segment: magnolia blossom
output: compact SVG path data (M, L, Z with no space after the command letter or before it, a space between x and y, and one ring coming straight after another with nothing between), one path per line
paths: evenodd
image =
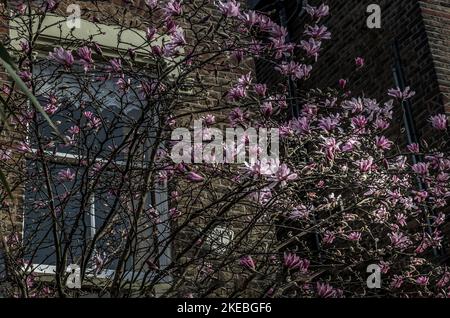
M109 63L108 70L112 72L119 73L122 71L122 61L120 59L116 58L109 61Z
M203 123L207 126L213 126L211 125L215 124L216 120L215 116L211 114L207 114L206 116L202 117L203 121Z
M202 182L204 179L204 177L199 174L196 173L191 171L191 172L188 173L186 177L189 180L193 182Z
M308 77L309 77L310 73L312 69L312 66L310 65L301 64L293 61L289 62L284 62L280 65L274 68L282 74L286 76L290 76L293 80L298 79L302 79Z
M69 68L73 65L74 61L74 59L71 51L66 50L60 47L58 48L54 48L53 52L49 53L49 59L53 60L63 65L64 67Z
M24 153L28 153L32 152L32 150L29 144L24 142L19 142L18 147L17 145L17 150L20 152Z
M222 13L223 14L228 17L238 17L241 15L240 8L240 3L238 3L234 0L228 0L225 2L219 1L218 6L219 4L219 8Z
M351 241L360 241L362 236L363 235L359 232L351 232L351 233L347 235L347 239Z
M306 12L313 18L315 19L319 19L325 17L329 15L330 9L328 5L322 4L318 7L311 6L307 4L305 7Z
M417 282L415 283L421 286L427 286L429 283L429 277L423 276L421 276L417 278L415 282Z
M239 260L239 264L244 267L251 270L255 270L256 269L256 265L252 257L250 256L244 256Z
M377 136L375 140L377 148L381 149L382 150L390 150L393 144L393 142L388 139L384 136L380 136L382 137Z
M357 67L357 68L361 68L364 67L365 63L365 62L364 58L360 57L356 57L358 58L355 58L355 63Z
M439 114L441 115L432 116L430 119L430 121L434 129L439 130L443 131L447 130L448 124L448 117L444 114Z
M294 220L306 219L309 217L310 211L305 205L300 205L296 207L289 213L288 218Z
M415 164L412 166L412 170L416 173L420 175L425 176L429 174L429 168L430 164L429 163L425 163L422 162Z
M229 114L228 118L232 126L235 127L239 124L241 125L245 125L247 122L250 116L248 112L245 112L243 111L239 108L234 108Z
M176 16L181 15L182 11L182 7L180 2L176 0L170 0L164 8L164 13L168 16Z
M394 275L390 284L390 287L394 289L400 289L404 282L404 278L398 275Z
M420 148L419 144L415 143L414 143L407 145L407 149L412 153L418 154L419 152L420 154Z
M407 236L400 232L391 232L393 233L389 233L388 236L390 239L393 246L400 249L401 250L403 250L407 248L411 245L411 241L410 240Z
M409 99L415 95L415 91L411 91L410 87L406 87L404 91L397 87L398 88L393 89L389 89L388 94L390 96L401 100L405 100Z
M74 174L71 169L67 168L69 169L59 171L58 174L58 179L63 182L66 181L70 181L74 180L75 176L75 172Z
M304 30L304 34L313 38L320 41L321 40L327 40L331 39L331 34L328 30L327 27L323 26L313 25L315 26L307 26L305 32Z
M298 256L292 253L284 253L284 261L283 263L286 268L293 270L298 269L300 272L305 273L308 271L308 268L310 264L310 260L302 259Z
M320 49L321 49L321 44L323 44L319 41L317 41L313 38L310 38L309 41L301 41L300 45L306 52L308 56L310 56L314 57L316 61L317 61Z
M93 64L94 62L92 58L92 52L90 48L85 46L86 47L82 47L77 50L77 54L80 58L80 63L82 64L83 68L85 71L86 72L93 67Z
M317 295L321 298L337 298L342 297L342 291L337 289L336 289L327 283L323 283L317 282L316 287L317 291Z
M281 184L281 186L285 186L286 185L288 181L292 181L297 180L298 176L296 173L291 172L291 171L286 164L281 164L277 170L273 177L273 179Z
M256 94L262 97L266 96L267 90L267 85L265 84L254 84L254 86L253 87Z

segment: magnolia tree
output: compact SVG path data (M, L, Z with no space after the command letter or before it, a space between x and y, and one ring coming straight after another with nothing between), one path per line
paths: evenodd
M14 297L58 297L87 295L184 297L241 296L273 297L448 296L450 273L436 262L443 238L441 231L450 194L447 116L436 113L428 122L436 132L434 140L402 146L389 139L398 132L389 127L394 113L415 93L394 88L387 93L385 102L351 95L346 88L352 84L342 80L338 89L311 90L298 99L288 88L290 83L307 80L319 55L322 42L332 38L321 20L330 13L327 5L305 7L309 15L302 42L286 43L287 31L265 14L246 10L235 1L166 1L146 0L142 7L125 0L120 7L92 0L80 23L89 23L90 36L81 38L75 30L64 32L65 19L49 19L64 15L68 3L48 0L36 5L35 1L25 1L2 7L3 20L13 32L6 43L20 70L19 75L36 96L55 125L55 130L12 84L3 85L2 97L9 102L8 117L14 130L1 142L1 163L15 197L2 190L2 261L0 265L3 293ZM259 82L252 70L254 60L273 68L273 86ZM261 142L262 129L271 131L271 152L255 142L255 131ZM115 43L106 47L100 39L106 27ZM364 58L355 58L356 74L364 73ZM237 128L229 139L222 139L226 128ZM45 46L41 43L51 29L54 37ZM298 106L299 116L291 116L294 105Z

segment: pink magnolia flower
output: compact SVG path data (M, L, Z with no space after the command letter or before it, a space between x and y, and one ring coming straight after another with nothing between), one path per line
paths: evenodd
M51 94L48 99L48 102L44 109L48 115L53 115L58 109L59 104L56 95L52 94Z
M388 262L380 261L380 263L378 264L380 268L381 273L383 274L387 274L389 272L390 268L390 264Z
M31 81L32 80L32 76L31 72L27 71L20 71L18 74L21 79L26 83Z
M375 129L382 131L383 131L389 128L390 124L385 120L381 118L377 118L374 123L373 125Z
M76 135L81 132L80 131L80 130L79 126L78 126L74 125L76 126L71 126L68 131L69 134Z
M419 144L415 143L414 143L407 145L407 149L412 153L413 153L417 154L420 153L420 148Z
M382 150L390 150L393 144L393 142L388 139L384 136L378 137L378 135L375 139L376 144L377 148L378 148Z
M267 85L265 84L256 84L253 86L256 94L262 97L266 96L267 90Z
M330 133L339 125L340 121L340 115L338 114L336 115L331 115L327 117L321 119L320 118L318 127L320 128L325 132Z
M45 0L42 4L41 9L46 12L50 12L56 9L59 3L54 0Z
M312 67L311 65L300 64L296 62L292 61L290 62L284 62L276 67L275 68L277 71L286 76L290 76L293 80L297 79L301 79L309 77Z
M182 7L180 2L176 0L170 0L167 4L163 10L167 16L178 16L182 14Z
M227 97L230 101L237 101L245 97L246 97L247 93L246 89L244 86L238 85L229 90Z
M340 79L338 83L339 83L339 85L342 89L346 89L345 88L347 84L347 80L343 79Z
M244 267L251 270L255 270L256 269L256 265L252 257L248 255L249 256L244 256L239 260L239 264Z
M119 73L122 71L122 63L120 59L113 59L109 61L109 63L108 70L112 72Z
M363 67L364 67L365 63L365 62L364 58L360 57L356 57L358 58L355 58L355 63L357 68L359 69Z
M358 140L354 138L350 138L347 142L342 145L341 150L344 152L351 152L356 148L354 147L358 147L360 144Z
M127 92L131 86L131 79L125 79L124 75L122 74L121 78L120 76L116 83L118 86L120 91L125 92Z
M300 205L296 207L289 213L288 218L288 219L295 220L306 219L309 217L310 211L305 205Z
M314 19L319 19L328 16L330 11L329 6L324 4L322 4L318 7L310 6L311 5L306 5L305 8L306 12Z
M325 140L323 144L323 150L326 156L326 157L329 161L333 161L335 159L336 151L337 153L340 149L340 143L336 141L336 139L332 137L328 138L325 138Z
M431 124L434 129L443 131L447 130L448 124L448 117L444 114L439 114L441 115L432 116L430 119Z
M32 152L32 149L31 148L27 143L23 142L19 142L18 147L17 145L17 150L20 152L24 153L28 153Z
M298 176L296 173L292 173L291 171L286 164L281 164L278 168L274 176L274 180L281 183L281 187L286 185L288 181L292 181L297 180Z
M390 284L390 287L393 289L399 289L403 285L404 281L403 277L402 277L398 275L394 275L392 280Z
M49 53L49 59L53 60L61 64L66 68L70 68L73 64L74 63L74 59L71 51L66 50L60 47L58 48L54 48L53 52Z
M406 249L407 248L411 245L411 241L410 240L407 236L400 232L391 232L393 233L389 233L388 236L390 239L393 246L402 250Z
M204 179L204 177L199 174L196 173L191 171L187 175L187 179L193 182L202 182Z
M317 41L313 38L310 38L309 41L301 41L300 44L301 48L303 48L308 56L316 58L315 59L315 61L317 61L319 54L320 48L321 50L321 44L323 44L319 41Z
M66 181L70 181L74 180L75 176L75 175L69 167L68 169L59 171L58 174L58 179L63 182Z
M157 29L152 27L153 28L147 28L146 33L146 37L148 41L153 41L155 38L157 31Z
M77 50L77 54L80 58L80 62L83 66L84 71L86 72L90 69L92 68L94 62L92 58L92 51L89 47L83 46L85 47L82 47Z
M365 116L361 115L355 117L351 119L352 127L353 127L358 130L363 129L367 126L368 122L368 120Z
M22 2L17 4L16 9L20 15L26 14L25 13L28 7L25 3Z
M169 214L170 218L175 219L182 215L181 211L176 208L172 208L169 210Z
M19 46L20 44L21 50L24 54L29 54L31 49L30 46L29 42L27 41L20 41Z
M238 3L234 0L229 0L225 2L219 1L218 6L219 4L219 8L223 15L227 16L228 17L238 17L241 15L240 8L240 3Z
M232 126L235 127L239 124L244 126L249 119L249 115L250 116L248 112L244 112L239 108L235 108L229 113L229 117L228 118Z
M411 91L410 87L406 87L404 91L397 87L398 88L393 89L389 89L388 94L390 96L396 98L400 100L405 100L409 99L415 95L415 91Z
M324 234L323 239L323 243L328 244L332 244L336 238L335 234L332 232L327 230Z
M351 110L352 113L360 113L362 112L364 108L364 104L362 99L360 98L353 98L350 100L344 101L342 105L343 108L346 109Z
M88 111L84 111L83 114L88 120L88 126L95 129L99 128L101 124L101 119L95 116L92 112Z
M302 259L298 256L292 253L284 253L284 263L283 263L286 268L293 270L298 269L300 272L305 273L308 271L308 268L310 264L310 261L306 259Z
M361 239L362 234L359 232L351 232L351 233L347 235L347 239L351 241L360 241Z
M321 298L337 298L342 297L342 291L334 288L330 285L327 283L323 283L317 282L316 287L318 296Z
M216 119L214 115L210 114L205 115L207 116L202 117L203 121L203 123L207 126L211 126L215 124L216 123Z
M450 272L445 272L438 282L437 281L436 285L438 288L443 288L449 284L450 282Z
M416 284L420 285L421 286L427 286L429 283L429 278L425 276L421 276L416 279Z
M412 166L412 170L416 173L420 175L425 176L429 174L429 168L430 164L429 163L425 163L422 162L415 164Z
M1 91L3 93L6 95L10 95L12 91L12 89L8 84L4 83L2 86Z
M331 34L328 30L327 27L323 26L313 25L315 26L308 26L305 31L304 34L308 36L312 37L318 40L326 40L331 39Z
M273 104L270 102L264 102L261 106L261 111L264 116L267 117L271 116L273 113Z

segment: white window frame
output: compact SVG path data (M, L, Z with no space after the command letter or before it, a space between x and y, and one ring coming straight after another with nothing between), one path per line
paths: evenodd
M45 29L38 40L38 44L44 47L51 47L56 39L63 38L70 34L81 40L89 40L94 41L105 50L104 55L112 57L118 57L113 52L118 50L125 52L131 47L141 47L137 52L136 62L144 64L148 62L143 56L147 54L149 46L143 44L146 40L146 33L142 30L131 28L123 30L118 26L112 26L104 24L95 24L87 20L81 19L82 28L78 29L70 30L67 25L67 17L51 14L47 14L41 25ZM162 185L163 190L155 193L156 198L155 207L162 206L158 211L164 211L160 214L162 223L169 223L169 215L167 187L167 182ZM27 21L27 17L16 18L11 20L9 29L10 33L11 45L16 48L20 49L20 42L17 30L15 29ZM38 274L47 274L52 275L56 273L56 265L32 264L23 268ZM169 244L162 254L162 248L159 252L163 255L158 259L161 271L171 263L171 246ZM86 276L102 279L109 279L114 276L115 270L107 269L95 274L91 274L87 272ZM125 280L142 280L146 276L150 280L154 274L148 275L141 273L136 277L135 272L128 272L125 276ZM157 224L158 236L161 235L163 241L170 235L168 229L163 228L163 224ZM53 157L59 155L65 158L79 159L79 157L70 153L52 152L48 151ZM167 36L161 36L156 43L160 45L167 40ZM24 237L25 223L25 215L22 216L22 237ZM166 275L162 280L163 284L171 282L172 278ZM178 70L174 69L169 75L173 77L177 74ZM33 28L37 29L38 21L32 21ZM102 159L95 159L99 162L105 161ZM120 165L121 161L116 161L115 164ZM95 220L95 213L93 217Z

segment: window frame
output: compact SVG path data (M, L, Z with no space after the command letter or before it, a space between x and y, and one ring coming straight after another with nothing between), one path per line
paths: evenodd
M105 51L104 55L113 58L120 56L111 52L115 51L126 52L130 47L139 46L138 42L145 38L145 31L137 29L129 28L126 32L122 32L119 26L111 26L102 24L98 24L105 34L109 34L109 37L99 36L98 33L98 27L89 21L82 19L82 27L76 35L78 40L87 40L96 41ZM60 32L67 33L72 32L66 28L66 17L52 14L48 14L44 19L43 23L47 28L45 32L37 40L38 55L44 54L54 47L51 45L57 40L65 37ZM166 181L161 185L155 185L154 195L155 201L153 205L160 213L161 222L156 226L158 242L165 242L170 236L170 227L165 224L170 225L167 183ZM56 265L42 264L36 264L32 263L23 266L23 269L38 275L54 275L56 272ZM164 270L171 262L171 254L172 248L171 244L162 243L158 248L158 253L161 254L158 260L160 270ZM131 270L125 271L124 280L142 282L146 276L146 280L151 280L156 275L155 271L149 270L145 271L142 267L136 277L135 271ZM115 275L116 269L103 269L96 273L93 268L89 268L86 272L85 277L103 280L111 279ZM47 154L53 158L57 157L62 161L69 159L80 160L80 156L70 153L47 151L43 154ZM10 28L10 38L13 39L11 43L13 47L19 47L18 33L12 28ZM25 205L26 199L23 203L22 226L21 230L22 240L25 236ZM169 284L172 280L171 275L165 274L159 284ZM150 62L143 57L139 57L139 49L136 62L142 64L147 64ZM113 162L116 165L125 165L125 162L118 160ZM12 20L9 25L18 26L20 22ZM95 162L106 162L106 160L101 158L95 158ZM155 239L152 232L149 239L150 242ZM90 203L90 209L95 208L95 203ZM129 38L124 46L123 38ZM25 138L29 141L29 134L27 133ZM145 168L145 165L139 164L139 167ZM95 219L95 213L89 217ZM25 157L24 161L33 160ZM94 31L97 36L91 37ZM33 153L37 152L37 149L32 149ZM71 166L67 162L62 165ZM91 227L91 232L96 230ZM164 37L158 41L164 41ZM117 40L120 33L120 40Z

